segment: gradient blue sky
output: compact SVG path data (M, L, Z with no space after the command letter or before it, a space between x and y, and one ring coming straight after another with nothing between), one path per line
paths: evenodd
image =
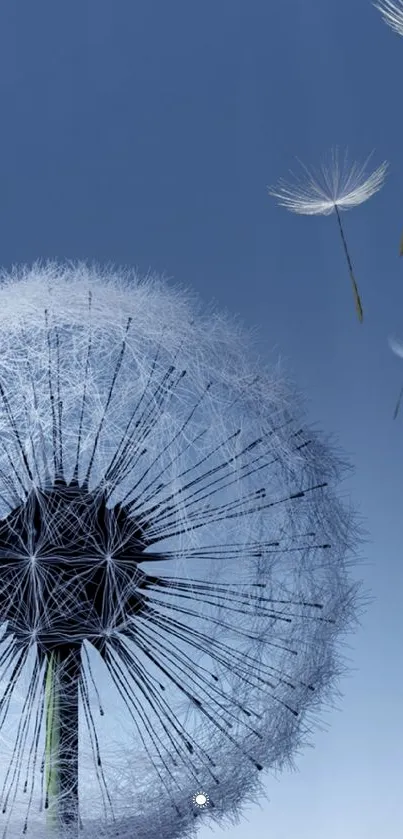
M249 809L240 826L214 835L234 839L397 839L403 834L402 613L403 556L403 414L393 423L393 407L403 379L403 363L389 352L387 334L403 334L403 265L397 254L403 223L402 87L403 41L388 28L369 0L203 0L71 0L67 3L39 0L5 0L0 9L0 223L3 265L44 257L87 258L157 270L243 317L246 326L258 326L261 355L283 358L292 377L306 395L309 418L327 432L333 432L355 466L355 475L346 485L370 532L361 572L375 599L346 650L353 672L341 685L344 695L335 711L322 715L330 730L316 732L315 747L298 756L298 773L266 778L269 801ZM348 146L353 158L362 159L375 147L374 165L388 158L391 171L384 189L369 202L343 217L364 305L365 325L357 323L347 272L334 218L308 218L290 215L267 196L266 187L293 167L295 156L314 164L333 145ZM207 827L201 828L200 839L212 835Z

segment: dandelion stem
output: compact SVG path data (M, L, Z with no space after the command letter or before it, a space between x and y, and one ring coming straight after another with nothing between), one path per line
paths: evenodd
M57 812L56 810L59 793L58 773L56 764L59 745L58 740L58 698L56 686L56 669L55 654L51 653L48 659L46 676L45 691L46 746L45 747L45 773L47 816L46 822L49 827L55 827L57 820Z
M78 691L80 667L80 651L67 645L60 645L49 654L45 688L46 752L46 795L45 804L48 826L52 829L65 826L78 827Z
M363 309L357 284L354 275L353 268L342 226L340 215L337 205L335 203L335 210L341 237L346 257L350 275L353 291L355 306L358 318L361 323L363 322Z

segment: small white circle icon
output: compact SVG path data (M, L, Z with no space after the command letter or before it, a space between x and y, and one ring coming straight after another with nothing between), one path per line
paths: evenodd
M193 804L199 808L203 808L207 807L209 803L209 799L208 795L204 792L200 791L193 796Z

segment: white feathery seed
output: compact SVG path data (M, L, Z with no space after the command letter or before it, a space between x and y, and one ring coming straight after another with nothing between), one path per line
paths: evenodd
M374 5L381 13L385 22L398 34L402 36L403 34L403 0L380 0L376 3Z
M383 186L388 166L385 160L373 173L368 173L368 164L373 151L362 165L355 161L349 162L347 150L342 159L337 146L331 150L328 161L323 162L318 168L309 167L299 161L303 171L302 175L290 181L281 178L275 186L268 188L269 194L278 200L279 204L294 213L304 215L326 215L336 214L338 226L348 266L357 317L361 323L363 320L363 308L340 216L340 210L347 210L362 204L374 195Z
M394 354L398 356L399 358L403 358L403 342L395 337L391 336L388 340L390 348ZM403 397L403 386L402 386L396 403L394 411L393 418L396 419L398 415Z
M368 164L373 152L368 157L363 164L353 161L349 162L347 150L342 160L337 146L330 151L329 160L321 164L319 168L309 167L299 161L304 174L291 181L280 179L276 187L269 187L269 193L278 200L279 204L294 213L309 215L329 215L337 209L344 210L350 209L366 201L376 193L382 186L384 182L388 165L386 161L368 175Z

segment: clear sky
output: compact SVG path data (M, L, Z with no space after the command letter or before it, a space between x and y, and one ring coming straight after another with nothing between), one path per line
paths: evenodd
M360 573L375 598L345 651L353 672L340 684L344 695L336 709L322 716L330 728L315 734L315 747L297 757L298 772L266 780L268 800L250 810L238 828L214 832L218 839L377 839L403 836L402 794L403 762L402 586L403 582L403 413L393 422L393 408L403 379L403 364L386 346L389 332L403 337L403 264L397 255L403 224L403 129L402 106L403 40L391 31L369 0L203 0L68 0L6 0L0 7L0 200L1 260L5 266L42 257L87 258L154 269L240 315L247 326L258 326L261 355L283 358L292 377L306 395L308 417L326 432L333 432L356 469L347 486L369 532ZM387 159L392 167L384 189L367 203L342 216L364 305L364 325L357 321L335 218L310 218L289 214L267 195L266 187L295 167L295 156L312 165L334 144L349 148L353 159L363 160L374 147L374 166ZM207 827L201 828L200 839L212 835Z

